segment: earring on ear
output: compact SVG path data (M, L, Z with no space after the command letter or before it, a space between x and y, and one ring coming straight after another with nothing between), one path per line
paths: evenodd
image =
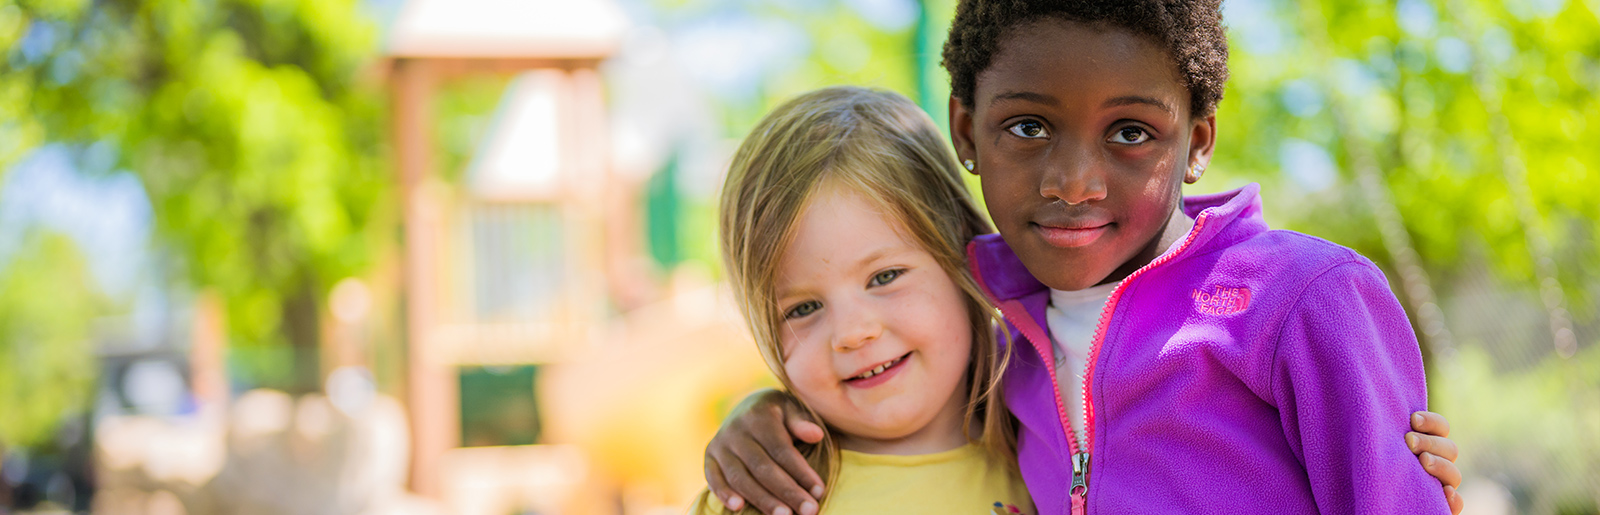
M965 159L962 163L966 170L970 172L975 170L975 166L974 160L969 159Z
M1190 167L1185 176L1185 182L1192 184L1200 180L1205 171L1206 166L1202 163L1197 163Z

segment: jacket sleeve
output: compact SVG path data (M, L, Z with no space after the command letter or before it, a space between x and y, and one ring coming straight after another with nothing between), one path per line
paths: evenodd
M1331 267L1309 282L1282 324L1273 363L1272 391L1287 440L1306 469L1316 503L1322 513L1379 513L1450 514L1439 482L1427 474L1403 441L1412 411L1426 410L1426 387L1419 346L1406 315L1381 272L1369 262L1360 258Z

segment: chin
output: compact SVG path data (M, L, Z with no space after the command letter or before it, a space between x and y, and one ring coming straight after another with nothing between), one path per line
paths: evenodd
M886 441L899 440L910 436L915 433L918 428L912 427L912 424L873 424L858 431L850 431L851 434L859 438L863 438L871 440Z
M1052 280L1048 278L1040 278L1040 281L1046 285L1050 289L1062 291L1077 291L1089 288L1095 286L1098 281L1088 280L1077 280L1073 281L1061 280Z
M1066 291L1076 291L1098 286L1114 272L1113 266L1081 265L1073 268L1076 274L1064 271L1058 275L1066 277L1055 277L1056 282L1069 287L1065 288L1051 287L1055 289Z
M923 426L931 422L931 420L923 420L911 413L885 413L880 409L874 417L865 421L853 430L847 431L857 436L880 440L892 440L906 437L914 433Z
M1052 247L1042 241L1035 243L1042 252L1035 253L1036 259L1021 259L1024 265L1034 277L1051 289L1066 291L1076 291L1095 286L1111 274L1112 270L1098 263L1087 262L1077 257L1095 251L1091 249L1086 252L1067 252Z

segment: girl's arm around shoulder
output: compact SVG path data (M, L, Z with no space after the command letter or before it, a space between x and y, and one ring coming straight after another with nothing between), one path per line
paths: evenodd
M1427 475L1401 437L1409 430L1411 413L1427 409L1426 386L1418 342L1405 313L1380 270L1366 259L1358 258L1330 266L1308 282L1280 327L1272 370L1272 392L1285 436L1305 467L1320 511L1327 513L1450 513L1437 480Z

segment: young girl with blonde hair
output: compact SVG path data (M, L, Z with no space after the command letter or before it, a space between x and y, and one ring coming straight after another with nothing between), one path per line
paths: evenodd
M774 110L754 129L735 154L721 201L721 249L736 297L765 361L787 390L827 430L819 443L802 449L806 462L835 485L818 507L830 513L1034 512L1015 464L1014 431L1000 400L999 371L1005 368L994 331L999 316L967 269L964 248L968 240L991 231L964 188L956 161L931 120L915 104L895 93L839 86L805 94ZM709 492L696 501L696 514L728 511Z

